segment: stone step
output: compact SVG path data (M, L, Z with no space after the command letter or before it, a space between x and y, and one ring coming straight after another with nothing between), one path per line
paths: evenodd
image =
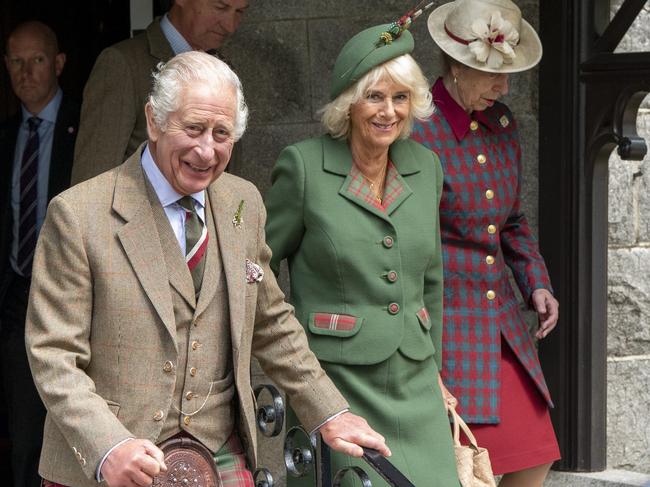
M650 475L642 473L622 470L609 469L602 472L588 473L563 472L553 471L550 472L544 484L544 487L611 487L650 486Z

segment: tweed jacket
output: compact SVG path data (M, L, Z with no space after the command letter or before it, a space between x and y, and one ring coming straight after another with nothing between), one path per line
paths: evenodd
M426 122L417 122L412 137L431 149L440 157L444 174L444 186L440 209L441 230L444 255L444 313L443 378L446 385L459 400L460 410L466 420L476 423L499 423L499 402L508 398L500 398L500 351L502 334L548 404L552 405L533 341L522 315L519 303L510 284L507 267L511 270L525 302L529 304L533 290L540 288L551 289L548 273L521 207L521 153L516 123L511 113L505 105L498 103L482 112L473 112L470 118L451 97L439 79L432 91L437 110ZM462 121L451 124L446 117Z
M195 310L191 326L213 326L216 334L221 326L230 326L232 361L239 432L253 468L256 456L255 406L250 379L251 354L255 355L270 378L290 395L294 408L308 430L348 406L310 352L304 334L269 269L270 251L264 240L265 212L260 195L251 183L225 173L208 188L209 211L217 233L209 241L218 241L219 253L208 252L206 269L211 268L210 259L217 255L221 257L226 288L217 289L220 279L207 272L197 303L194 299L191 277L178 248L180 265L170 267L162 248L178 244L170 230L167 240L158 229L165 212L155 210L150 202L138 151L119 167L68 190L52 200L37 247L26 327L26 345L35 382L48 412L39 472L44 478L75 487L96 486L94 478L99 461L114 444L128 437L146 438L156 443L164 423L158 411L170 411L176 378L165 367L167 361L177 365L176 314L172 292L181 294ZM260 283L246 283L246 259L259 264L266 273ZM213 323L214 309L222 309L226 298L230 323ZM239 226L232 223L240 202L244 202Z
M127 158L147 137L144 107L151 88L152 81L151 74L159 62L169 60L174 54L160 27L160 19L156 18L143 33L106 48L98 57L84 89L79 136L76 143L72 176L73 184L86 180L114 167Z
M20 112L0 125L0 157L3 162L0 166L0 270L2 274L2 283L0 283L0 304L3 300L5 283L5 273L9 268L9 257L13 233L13 216L11 206L11 183L13 176L13 163L17 136L22 116ZM64 94L57 115L54 131L48 185L48 202L56 195L69 187L75 141L78 132L79 116L79 106L77 102L71 99Z
M269 216L267 223L267 238L273 254L271 267L277 274L281 260L287 258L290 272L291 296L299 320L306 329L310 346L320 360L343 364L372 364L384 361L398 350L414 360L423 360L434 355L440 367L442 300L442 278L440 237L437 211L442 179L438 158L420 145L408 140L397 141L390 146L389 157L392 163L387 175L383 207L371 195L366 181L353 165L351 153L346 142L325 135L289 146L281 154L272 175L273 184L265 199Z

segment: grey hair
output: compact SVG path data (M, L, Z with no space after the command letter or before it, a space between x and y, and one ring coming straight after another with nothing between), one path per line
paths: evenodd
M199 51L190 51L176 56L167 62L157 64L157 70L152 74L153 80L152 90L148 98L148 102L151 107L153 118L158 128L162 131L166 130L169 115L180 108L181 94L182 89L198 82L207 84L217 89L230 85L236 89L236 105L237 109L233 136L235 141L239 140L245 132L248 116L248 108L244 99L242 86L238 77L227 64L212 55Z
M407 87L410 93L410 108L408 117L400 133L400 138L407 138L411 133L415 119L424 120L430 116L434 109L428 82L417 62L408 54L404 54L373 68L354 84L320 110L322 124L327 132L334 138L349 138L351 127L349 113L352 105L359 102L366 97L369 91L379 82L387 79Z

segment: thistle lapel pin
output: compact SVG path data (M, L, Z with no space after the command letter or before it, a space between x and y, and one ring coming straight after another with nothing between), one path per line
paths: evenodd
M233 218L232 223L235 228L240 228L243 221L242 215L245 204L245 200L241 200L239 204L238 208Z
M507 116L505 115L504 115L500 117L499 121L503 128L506 128L509 124L509 120Z

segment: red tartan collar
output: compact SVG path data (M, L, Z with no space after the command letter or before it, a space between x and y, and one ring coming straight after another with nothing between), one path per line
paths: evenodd
M452 129L458 141L461 141L466 136L470 129L471 122L475 120L490 130L494 131L498 128L491 116L490 118L491 107L481 112L474 112L470 115L454 100L445 87L442 78L438 78L432 88L432 98L437 110L439 110Z

